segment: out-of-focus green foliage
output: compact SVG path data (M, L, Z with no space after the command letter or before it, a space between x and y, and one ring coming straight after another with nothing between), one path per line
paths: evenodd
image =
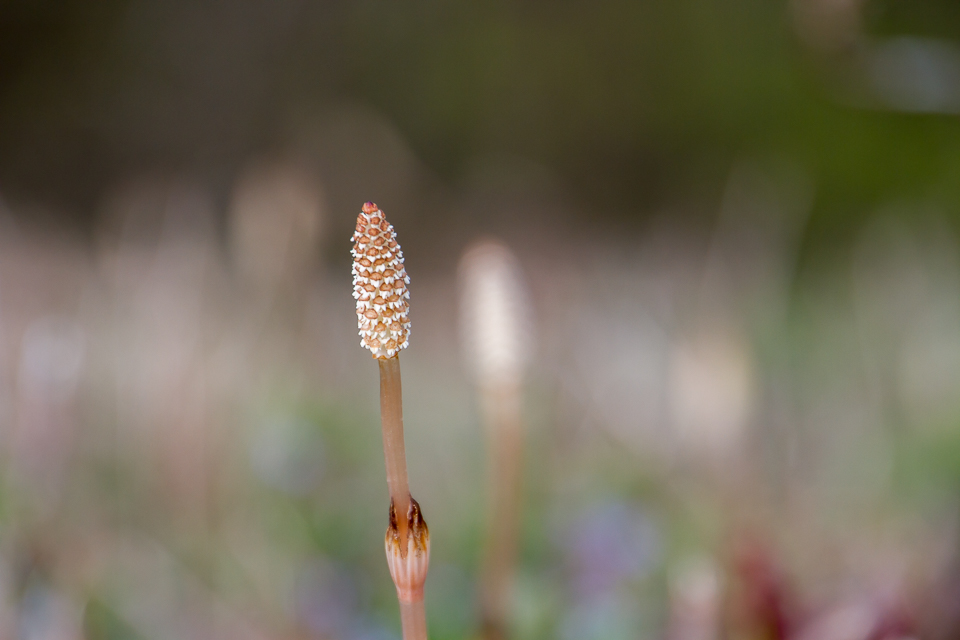
M373 106L397 126L427 166L449 182L461 180L478 157L515 155L549 167L567 194L593 215L633 218L680 199L698 216L708 216L730 163L743 154L782 155L802 162L818 187L810 238L814 244L852 228L879 203L892 198L926 198L958 211L960 125L953 115L896 113L882 108L870 94L856 51L874 41L901 36L954 38L958 32L955 7L949 1L869 2L863 7L861 41L848 49L826 53L805 49L793 25L791 3L754 0L683 0L679 2L488 2L464 4L431 0L412 7L388 2L305 3L291 0L266 5L250 2L197 9L189 3L122 2L57 4L20 0L1 7L0 176L9 195L50 199L85 219L101 191L119 170L189 166L210 175L235 168L238 155L283 144L292 117L345 102ZM61 169L83 165L83 173Z

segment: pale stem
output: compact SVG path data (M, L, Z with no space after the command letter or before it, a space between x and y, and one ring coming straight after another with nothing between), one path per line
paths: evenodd
M400 601L400 609L403 639L406 640L428 640L424 602L422 598L412 602L408 602Z
M517 383L506 383L482 389L484 414L488 435L490 458L488 473L489 499L486 554L481 585L482 617L485 637L491 640L505 637L510 602L509 593L514 572L521 510L521 492L523 444L520 410L520 389Z
M402 409L401 378L399 356L385 359L378 359L380 374L380 397L382 429L387 480L390 496L396 509L400 548L406 550L407 530L407 515L410 504L410 495L405 454Z

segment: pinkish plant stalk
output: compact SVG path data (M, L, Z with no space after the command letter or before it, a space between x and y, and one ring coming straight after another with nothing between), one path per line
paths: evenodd
M408 278L403 263L403 255L392 227L376 204L367 201L358 217L352 253L354 286L361 346L370 350L379 363L381 416L387 481L390 495L389 522L385 538L385 548L389 569L397 590L404 640L427 640L424 602L424 585L428 570L430 550L429 531L418 504L410 495L406 464L403 430L401 381L399 351L407 347L410 329Z
M522 509L522 491L523 432L521 415L523 374L529 351L528 300L517 259L506 246L496 241L485 241L470 247L461 260L461 310L466 356L475 376L488 443L488 514L480 586L482 637L486 640L499 640L507 636L512 610L511 590L515 569Z

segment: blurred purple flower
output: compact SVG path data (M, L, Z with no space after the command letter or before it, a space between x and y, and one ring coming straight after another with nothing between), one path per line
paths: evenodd
M615 589L623 583L640 579L649 572L660 556L660 545L658 529L654 521L641 510L621 502L610 502L590 507L584 511L566 533L563 543L564 551L572 570L572 584L575 597L579 600L596 598Z

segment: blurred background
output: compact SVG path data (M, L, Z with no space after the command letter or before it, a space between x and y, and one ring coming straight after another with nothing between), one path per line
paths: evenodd
M256 0L1 0L0 5L0 640L273 639L387 640L400 637L397 603L382 551L387 509L379 420L377 368L358 343L350 279L350 236L363 201L375 200L396 226L411 279L412 344L402 355L410 483L431 527L433 552L426 599L431 638L742 640L882 640L960 637L960 8L954 0L751 0L448 2ZM470 304L460 302L467 247L481 237L498 238L509 265L507 319L518 335L510 383L519 405L514 436L489 428L489 387L477 373ZM491 534L489 504L502 484L516 506L516 555L501 562L503 619L491 626L480 604ZM506 449L520 464L516 481L497 484L496 457Z

